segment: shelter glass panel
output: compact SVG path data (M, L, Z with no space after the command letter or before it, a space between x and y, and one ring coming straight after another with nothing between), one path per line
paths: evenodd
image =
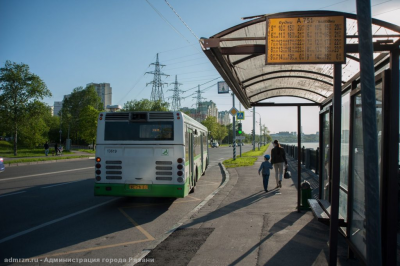
M348 186L349 164L349 138L350 116L350 93L346 93L342 98L342 106L341 129L341 152L340 175L340 185L343 190L341 188L339 195L339 214L347 221L347 206L348 196L347 192Z
M323 158L322 181L323 186L322 193L322 199L327 200L329 200L330 196L330 116L329 112L326 112L323 116L323 129L322 136L323 140L322 151Z
M350 233L351 231L350 238L352 242L362 255L366 258L366 248L365 243L366 239L365 220L365 187L364 164L363 130L362 119L361 92L353 98L354 109L353 118L353 148L352 146L353 165L352 169L353 173L352 177L353 183L353 207L352 214L353 218L351 222ZM381 166L381 148L382 122L382 82L380 81L376 86L376 110L378 142L378 153L377 155L379 171L379 186L381 182L380 170ZM380 187L376 187L376 193L380 193Z

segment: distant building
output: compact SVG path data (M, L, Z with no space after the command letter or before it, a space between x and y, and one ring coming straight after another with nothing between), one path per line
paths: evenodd
M229 125L230 123L230 115L228 111L220 111L222 112L218 112L218 122L222 125Z
M110 87L110 83L90 83L86 86L94 85L98 95L100 97L103 104L103 107L105 111L107 105L112 105L112 87Z
M211 101L207 101L209 102L201 102L199 108L200 109L195 108L191 108L185 107L181 108L181 111L184 112L196 120L200 122L201 122L210 116L216 117L218 120L218 110L215 103Z
M54 116L54 106L49 106L50 115L53 116Z
M58 116L60 115L59 112L61 111L63 103L63 101L55 101L54 103L53 110L53 114L54 116Z

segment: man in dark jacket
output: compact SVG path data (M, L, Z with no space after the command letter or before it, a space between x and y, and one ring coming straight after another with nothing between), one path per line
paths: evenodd
M45 152L45 156L48 156L49 150L49 146L47 141L44 145Z
M278 187L282 187L282 181L284 164L285 164L287 169L287 161L285 151L280 145L278 140L274 140L275 141L273 143L274 147L271 151L271 162L274 167L275 171L275 175L277 186Z

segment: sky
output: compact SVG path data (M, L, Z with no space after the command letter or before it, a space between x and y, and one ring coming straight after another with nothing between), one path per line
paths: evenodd
M278 12L304 10L330 10L356 13L355 0L286 0L281 1L241 0L167 0L191 30L186 27L164 0L67 0L0 0L0 65L3 66L6 60L28 64L32 72L41 77L52 93L52 97L45 98L44 102L51 106L57 101L61 101L64 95L71 93L74 88L91 83L110 83L113 89L112 103L121 105L130 100L150 98L151 85L145 85L153 80L153 75L144 73L155 70L153 64L158 52L161 64L167 65L161 71L169 76L162 79L167 83L173 83L176 74L183 90L190 90L183 94L182 107L195 107L195 100L191 94L198 85L219 77L218 73L203 53L196 37L209 37L223 30L243 22L242 17ZM297 116L295 107L283 108L257 107L256 123L260 121L273 133L281 131L297 131ZM376 18L400 25L400 0L371 0L372 16ZM318 131L318 119L319 107L302 107L303 133L312 134ZM232 97L228 95L217 95L217 84L207 89L202 96L207 100L214 100L219 111L228 110L232 107ZM246 110L246 118L243 123L244 132L249 132L252 128L252 113ZM273 102L308 102L300 98L273 98ZM164 86L164 96L168 99L172 94L173 85ZM218 79L202 86L202 90L223 79ZM238 101L235 108L243 110Z

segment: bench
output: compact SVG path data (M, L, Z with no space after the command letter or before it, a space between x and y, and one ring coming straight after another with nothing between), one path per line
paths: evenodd
M330 203L326 200L325 200L308 199L309 204L314 216L316 217L318 221L328 225L330 224L330 214L331 208ZM347 227L347 223L343 220L345 219L339 215L338 223L340 227Z

